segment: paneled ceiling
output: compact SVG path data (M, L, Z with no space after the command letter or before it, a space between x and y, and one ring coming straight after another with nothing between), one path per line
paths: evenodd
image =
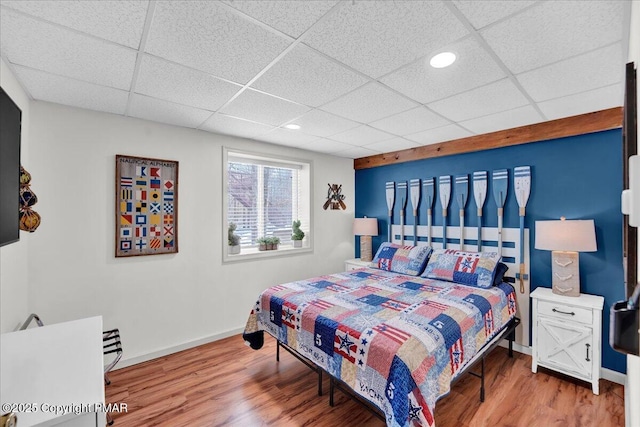
M622 105L624 63L627 56L630 1L485 1L372 1L356 0L334 1L24 1L0 0L0 54L32 99L40 100L316 151L349 158L357 158L521 126ZM452 66L438 70L429 66L429 58L442 51L454 51L458 59ZM300 130L285 129L286 124L299 124Z

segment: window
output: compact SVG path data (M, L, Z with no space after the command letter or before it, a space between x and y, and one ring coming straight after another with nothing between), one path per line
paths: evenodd
M292 232L292 223L296 220L301 220L301 228L309 237L310 223L310 187L311 166L310 162L270 157L225 149L226 177L224 185L226 206L225 231L229 223L234 223L236 227L235 233L240 237L241 255L260 254L258 239L265 237L278 237L280 241L279 250L293 249ZM310 248L310 239L306 237L303 241L303 248ZM226 259L234 258L238 255L229 255L225 250ZM274 251L268 251L272 256Z

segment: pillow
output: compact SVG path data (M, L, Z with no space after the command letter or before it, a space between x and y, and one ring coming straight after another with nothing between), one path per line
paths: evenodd
M501 258L497 252L469 252L446 249L439 249L434 251L428 264L421 277L449 281L464 285L486 288L493 287L496 268Z
M422 273L432 251L431 247L425 245L415 246L403 246L387 242L384 242L379 248L371 264L371 267L407 275L417 276Z
M493 282L493 286L497 286L501 284L504 280L504 276L508 270L508 266L501 262L499 262L496 267Z

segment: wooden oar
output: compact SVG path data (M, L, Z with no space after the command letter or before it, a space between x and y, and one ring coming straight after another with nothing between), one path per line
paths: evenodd
M388 210L389 223L388 226L388 241L392 243L392 226L393 212L395 192L395 182L386 182L385 189L386 195L386 199Z
M427 222L428 244L432 248L432 232L431 228L432 224L432 210L435 199L435 188L434 177L423 180L422 185L423 183L424 197L427 208Z
M475 171L473 175L474 199L476 204L478 221L477 228L477 251L481 253L482 243L482 210L486 199L487 185L487 171Z
M414 245L417 245L418 238L417 234L418 216L418 211L420 199L420 192L421 186L420 179L411 179L409 184L410 186L410 195L413 212L414 220L413 234L414 238Z
M397 191L400 199L400 224L401 228L400 237L400 244L404 246L404 234L405 214L405 210L407 202L407 181L403 181L398 183L397 187Z
M498 254L502 257L502 233L503 211L503 207L506 200L508 187L508 169L502 169L493 171L493 195L497 206L498 224Z
M468 194L468 175L460 175L455 177L455 190L457 203L459 208L460 224L460 250L464 250L464 220L465 210Z
M439 193L440 201L442 206L443 224L442 226L443 228L442 246L444 250L446 247L446 222L447 212L450 200L451 192L451 176L439 176Z
M524 252L524 229L525 209L530 194L531 182L531 170L529 166L514 167L514 184L516 197L519 207L520 231L520 271L519 273L520 289L521 294L525 292L524 285L524 280L528 278L525 275Z

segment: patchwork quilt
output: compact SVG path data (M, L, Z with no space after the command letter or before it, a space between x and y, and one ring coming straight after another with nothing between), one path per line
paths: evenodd
M243 336L252 348L259 349L263 343L264 330L351 387L357 393L385 412L387 426L435 426L433 413L437 399L449 392L451 381L475 354L516 315L516 299L513 287L505 283L486 289L368 268L288 283L269 288L260 295L249 317Z

